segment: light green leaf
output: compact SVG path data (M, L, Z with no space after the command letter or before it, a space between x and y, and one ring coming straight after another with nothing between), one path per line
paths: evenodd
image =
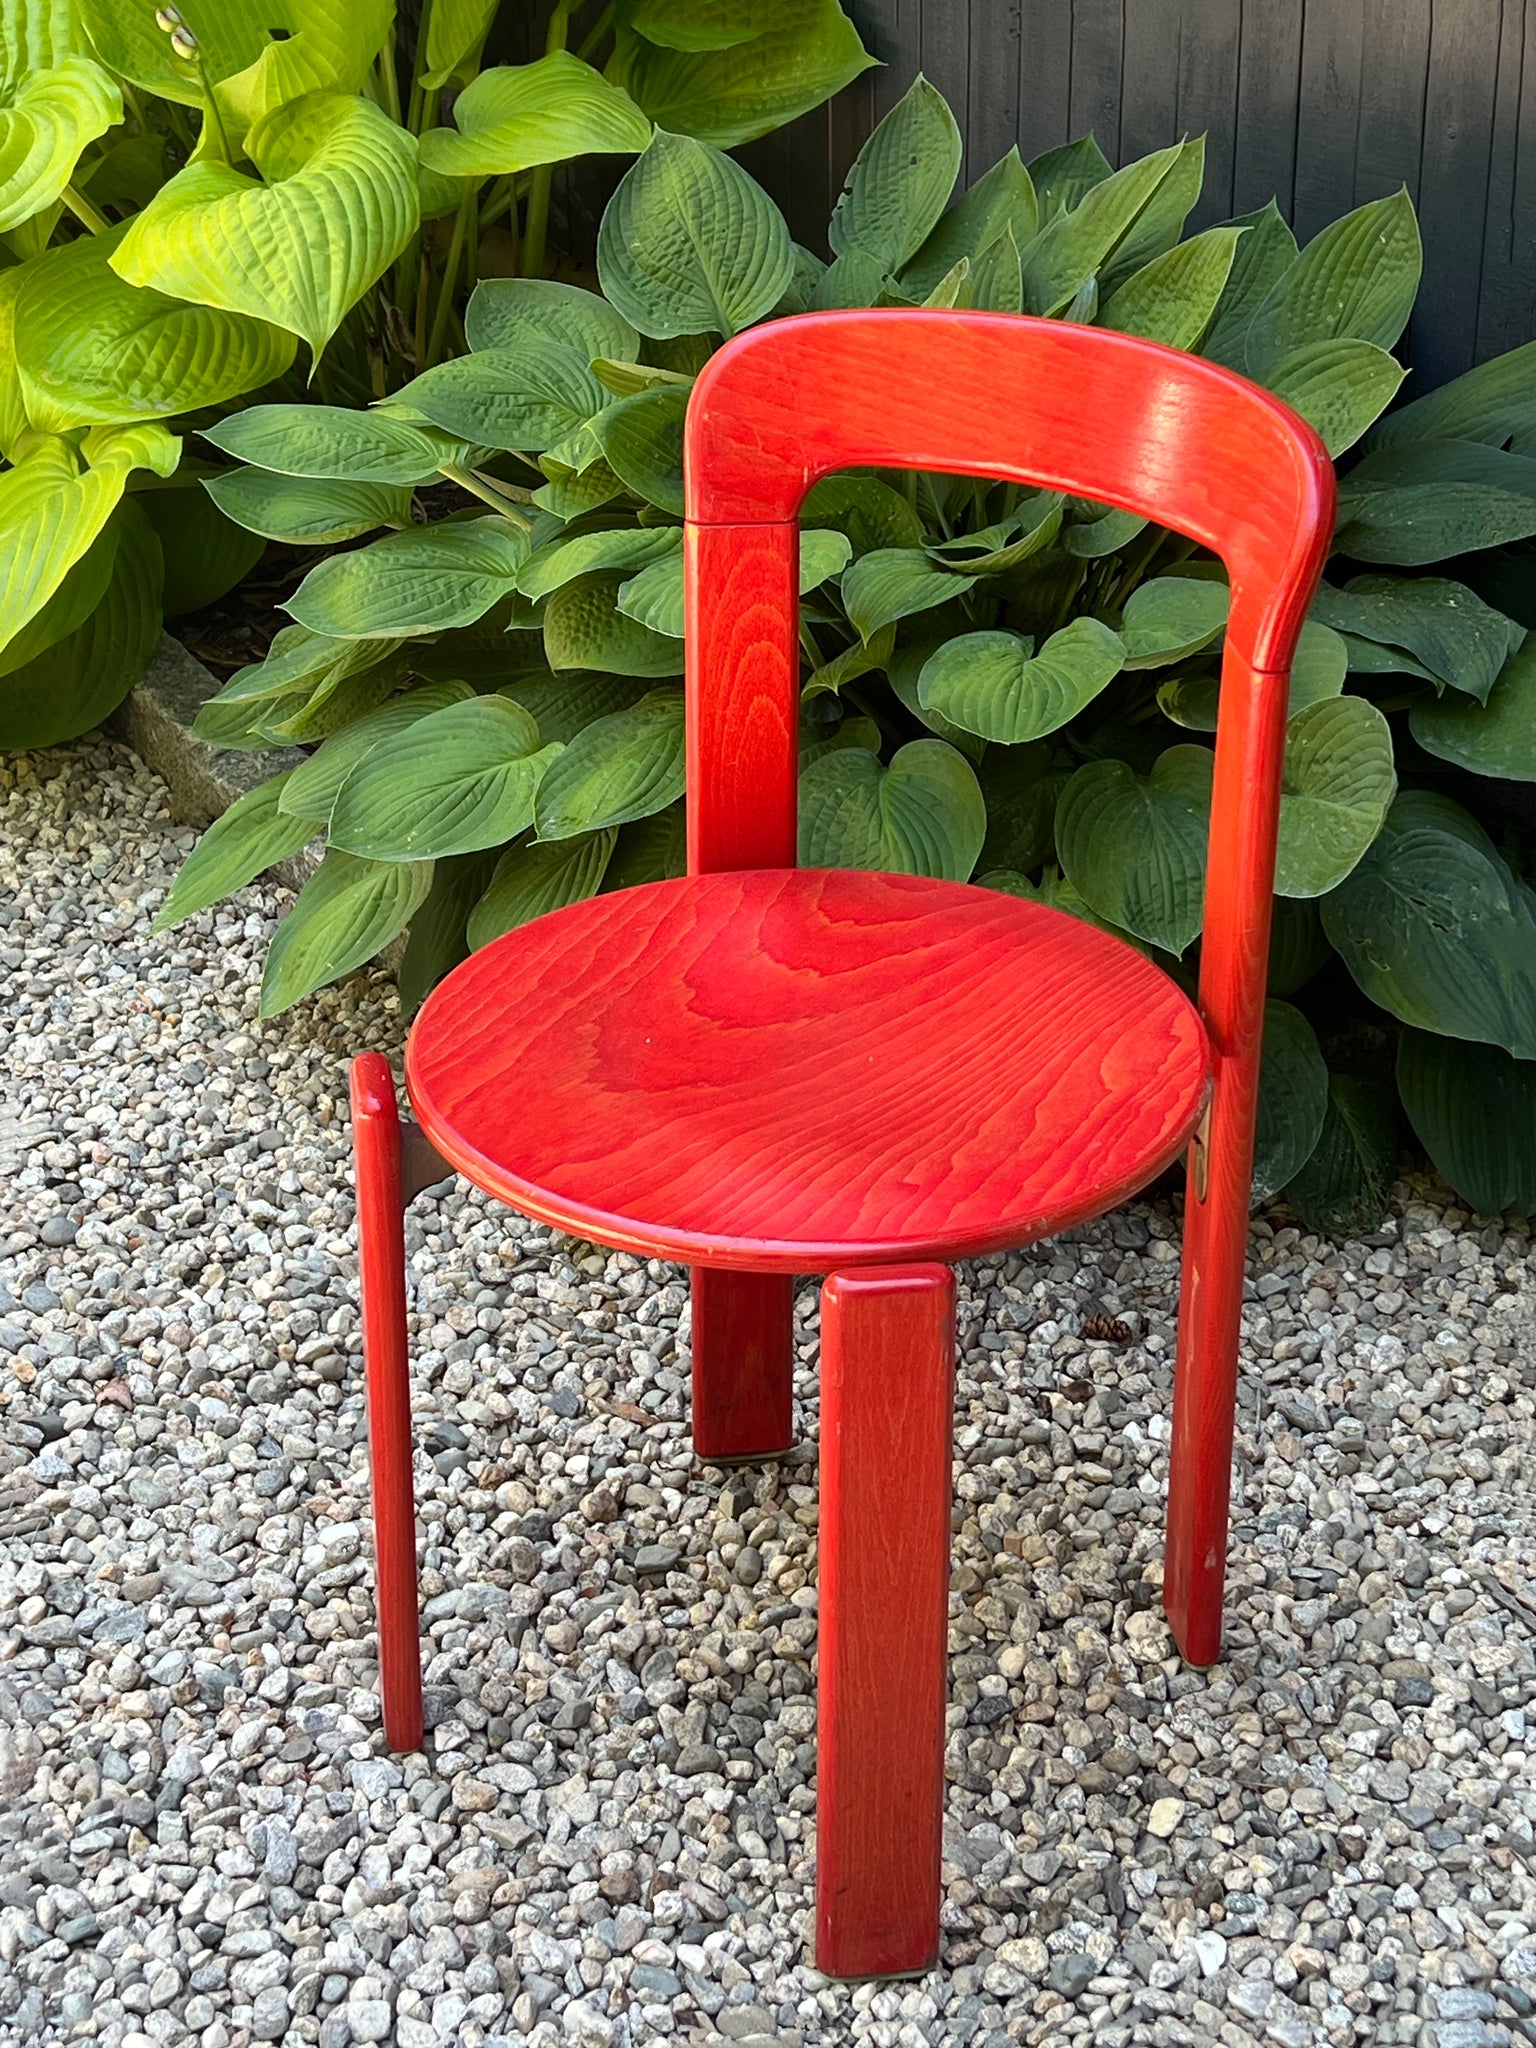
M595 357L590 364L593 374L606 392L619 399L625 399L661 387L690 388L695 378L652 365Z
M1349 1075L1330 1076L1327 1107L1320 1137L1310 1158L1284 1192L1307 1228L1337 1237L1358 1236L1378 1228L1387 1213L1388 1199L1397 1161L1397 1121L1392 1090L1380 1082Z
M1178 147L1179 153L1166 177L1160 180L1149 203L1138 215L1129 232L1097 270L1100 294L1108 295L1152 259L1171 249L1180 239L1188 215L1198 201L1203 184L1206 139L1201 135L1184 140Z
M444 176L476 178L513 173L587 154L628 154L644 150L652 134L651 124L627 93L569 52L557 51L525 66L499 66L480 73L455 99L453 113L456 129L436 128L423 135L420 145L421 162L430 170Z
M1034 186L1014 146L943 215L902 271L901 287L911 297L924 297L961 257L978 258L1011 233L1017 248L1025 246L1038 230L1039 216Z
M59 433L81 425L134 423L221 403L278 375L292 362L294 342L274 327L233 314L185 304L158 291L138 289L119 278L109 262L127 230L118 228L52 249L15 271L13 314L19 392L34 426Z
M203 77L219 83L226 124L248 125L287 97L328 85L349 93L360 88L393 23L391 0L265 0L255 9L244 0L198 0L188 19L198 39L198 57L192 62L177 55L152 6L121 0L79 0L78 13L99 59L111 71L155 95L200 108L206 99Z
M956 750L935 739L921 739L901 747L887 767L873 753L856 748L834 750L813 761L799 777L799 857L802 865L897 872L966 881L973 870L987 831L985 805L971 765Z
M763 0L634 0L627 13L629 26L659 47L692 52L728 49L753 40L764 31Z
M319 827L329 821L338 794L348 775L376 744L437 711L473 699L474 693L467 684L453 680L428 684L390 701L339 729L285 779L278 802L281 812Z
M577 352L587 363L598 357L632 364L640 346L638 333L618 311L594 292L544 279L492 278L481 281L470 296L465 314L465 337L472 351L523 348L530 340L558 344Z
M121 506L118 515L108 521L98 538L69 569L48 600L11 639L0 657L0 676L21 668L81 627L100 604L111 581L121 525Z
M1239 239L1226 285L1212 321L1201 344L1200 352L1208 358L1240 371L1245 366L1247 333L1255 312L1297 257L1297 243L1272 198L1264 207L1220 224L1246 230Z
M848 683L863 675L886 669L891 661L895 643L895 625L889 625L880 629L867 644L856 642L816 669L802 687L802 699L809 700L821 695L838 692Z
M398 638L362 642L329 637L296 624L279 630L263 661L242 668L204 708L214 705L271 703L299 692L309 694L395 659L404 642ZM204 731L201 715L193 728L198 737L213 738L213 734Z
M1225 583L1201 578L1167 576L1140 585L1127 600L1119 630L1125 649L1124 667L1131 670L1163 666L1186 657L1210 645L1225 629L1230 591Z
M683 691L677 687L655 690L630 707L594 721L575 737L540 785L536 814L539 841L563 841L590 831L602 830L660 812L682 795L685 781Z
M402 1013L413 1013L432 989L469 955L466 921L489 882L497 860L493 849L435 862L431 890L411 920L397 975Z
M1397 1082L1410 1123L1438 1171L1474 1212L1493 1217L1510 1208L1526 1217L1536 1212L1536 1061L1514 1059L1499 1047L1469 1047L1463 1042L1408 1028L1399 1040Z
M56 436L32 436L20 450L16 466L0 475L0 651L7 647L53 596L69 571L101 533L122 494L128 467L116 461L82 472L77 454L69 443Z
M684 632L684 587L681 537L678 533L677 544L663 552L618 589L618 609L653 632L681 638ZM801 596L842 571L851 556L851 548L844 534L813 529L800 535L799 588Z
M942 96L921 74L878 124L855 158L828 227L828 239L835 256L858 250L876 259L887 272L896 273L924 245L950 198L959 170L963 146L958 124ZM909 285L910 290L928 292L954 263L974 252L960 248L925 286Z
M973 587L976 577L955 574L935 565L921 549L879 549L857 558L844 573L841 593L848 616L867 644L880 627L958 597Z
M86 57L66 56L52 68L23 74L0 108L0 233L14 228L55 203L63 193L86 146L122 119L122 99L115 82L96 64Z
M1213 757L1206 748L1181 744L1162 753L1148 778L1137 776L1122 760L1098 760L1076 770L1060 796L1056 816L1056 844L1063 868L1084 901L1103 918L1149 943L1181 956L1201 928Z
M664 557L677 556L680 568L683 539L680 527L620 527L550 542L530 556L519 572L517 588L528 598L537 602L577 576L600 570L619 569L640 570Z
M1089 279L1102 274L1120 249L1129 245L1138 220L1150 208L1159 190L1185 162L1185 145L1176 144L1129 165L1094 184L1070 212L1051 217L1022 252L1026 310L1039 314L1060 313Z
M1344 338L1362 340L1390 350L1406 326L1418 288L1423 254L1412 204L1405 189L1357 208L1321 231L1279 277L1253 315L1246 342L1246 366L1250 374L1261 374L1303 344Z
M1068 523L1062 532L1061 544L1067 554L1082 559L1099 559L1117 552L1146 527L1147 518L1118 508L1103 508L1095 516ZM1074 501L1080 505L1086 501Z
M1039 492L1028 495L1008 518L996 524L945 540L924 542L925 552L947 568L979 576L997 574L1015 567L1054 541L1061 526L1064 501L1059 493Z
M287 477L253 467L203 479L203 488L226 516L255 534L290 543L311 545L339 543L385 526L404 527L411 523L411 493L408 487Z
M1381 835L1340 887L1322 901L1325 932L1366 996L1407 1023L1451 1037L1500 1044L1517 1058L1536 1059L1536 917L1531 898L1468 818L1464 831L1452 805L1443 805L1448 821L1400 797Z
M1133 272L1100 308L1097 324L1188 350L1196 347L1210 322L1227 281L1243 230L1218 226L1164 251Z
M111 565L105 591L87 617L59 637L46 640L21 664L0 657L0 745L17 748L50 746L79 736L104 720L138 682L161 634L161 555L157 538L134 499L121 502L110 522L61 588L59 595L77 578L94 581L94 558L102 557ZM11 642L7 654L13 654L27 637L26 629ZM51 605L33 621L39 624Z
M1388 352L1369 342L1345 337L1305 343L1283 355L1266 370L1263 382L1316 429L1331 455L1336 457L1352 446L1386 407L1407 373Z
M873 63L838 0L775 0L756 15L757 32L749 39L707 49L661 47L654 35L620 24L608 72L662 129L694 136L721 149L735 148L819 106Z
M549 598L543 621L545 656L553 670L592 669L625 676L662 678L683 673L683 647L678 639L651 631L618 609L617 596L628 572L615 570L582 576L560 586Z
M541 744L536 722L522 707L498 695L451 704L380 738L349 771L336 797L329 819L330 844L373 860L416 861L472 852L502 844L532 824L537 783L561 750Z
M557 674L548 672L530 673L502 686L501 692L526 709L535 718L543 741L567 744L595 720L632 707L648 693L645 680L585 671L564 671Z
M1536 636L1530 636L1506 661L1483 706L1458 698L1414 706L1408 718L1412 735L1426 751L1476 774L1524 782L1536 782Z
M1448 578L1355 577L1343 590L1320 583L1311 608L1311 617L1357 638L1404 650L1414 657L1417 671L1483 702L1487 699L1519 629L1464 585Z
M683 433L689 392L684 388L661 386L608 406L593 423L608 466L626 487L661 510L681 515L685 508L682 459Z
M414 145L410 136L370 102L333 93L312 93L266 117L249 135L248 149L265 183L214 161L197 162L178 174L133 221L113 256L113 266L127 282L270 322L305 339L318 357L348 310L402 252L419 222Z
M1289 1183L1315 1150L1327 1114L1329 1091L1328 1071L1311 1024L1299 1011L1285 1002L1266 1002L1251 1194L1255 1205L1273 1196Z
M649 148L626 174L605 211L599 231L597 261L604 294L639 332L657 339L712 331L729 337L771 311L789 285L795 262L784 218L763 191L735 162L692 138L658 131Z
M828 476L815 484L801 506L802 519L807 525L839 531L848 536L854 556L862 556L877 550L909 550L921 547L925 536L919 516L903 494L874 476L845 474Z
M1397 788L1390 730L1381 712L1363 697L1342 695L1319 703L1293 717L1288 726L1282 789L1275 889L1287 897L1319 897L1335 887L1354 868L1378 834Z
M474 951L507 932L548 913L598 894L619 833L611 828L550 842L528 841L509 850L498 863L493 878L468 918L467 938Z
M1536 535L1536 459L1502 451L1478 442L1421 439L1394 443L1366 454L1340 486L1336 549L1359 560L1414 566Z
M263 1017L277 1015L330 981L334 981L370 959L405 928L432 888L432 862L374 862L331 850L306 886L269 945L258 1013Z
M1303 627L1290 678L1287 716L1289 720L1313 705L1340 696L1349 664L1344 637L1309 619ZM1220 681L1215 673L1173 676L1158 688L1158 705L1170 719L1190 730L1216 732Z
M278 805L290 777L279 774L236 800L205 832L182 866L152 927L156 933L167 930L247 884L272 865L291 856L310 842L315 828L309 820L284 813Z
M549 450L603 410L609 401L580 354L563 344L529 335L516 347L475 353L438 365L405 385L389 402L390 406L409 407L446 432L483 447L529 452Z
M1023 310L1022 273L1019 248L1011 229L1006 230L977 257L971 260L971 268L964 301L970 308L980 311L1017 313Z
M233 458L280 474L361 483L416 485L436 478L443 463L457 463L465 453L464 444L427 425L399 419L385 412L300 404L269 404L239 412L202 431L202 437Z
M1372 448L1400 441L1423 439L1483 442L1500 447L1514 434L1527 434L1536 428L1536 344L1536 339L1478 366L1379 421L1369 438Z
M437 92L446 86L465 82L477 68L482 47L497 12L499 0L435 0L426 14L425 66L419 82L425 90Z
M418 636L472 624L515 587L517 573L529 550L526 536L495 514L486 517L419 528L389 536L362 549L330 557L312 570L284 607L294 619L315 632L341 639Z
M1042 737L1064 725L1105 689L1121 667L1124 649L1118 636L1096 619L1081 616L1050 636L1035 653L1031 639L1000 630L962 635L946 642L923 666L918 698L924 709L937 711L963 730L1009 745Z
M1043 153L1030 161L1027 167L1036 194L1041 224L1074 209L1088 192L1111 175L1112 168L1093 136L1089 134L1069 143Z

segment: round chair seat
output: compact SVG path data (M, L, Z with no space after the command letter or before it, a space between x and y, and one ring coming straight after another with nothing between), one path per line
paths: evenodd
M1103 1211L1151 1179L1184 1148L1202 1110L1211 1063L1201 1018L1177 985L1130 946L1068 915L982 887L854 870L773 869L714 873L597 896L513 930L464 961L428 998L407 1044L406 1078L417 1117L437 1149L473 1182L536 1219L623 1250L742 1270L816 1273L846 1264L969 1257L1031 1241Z

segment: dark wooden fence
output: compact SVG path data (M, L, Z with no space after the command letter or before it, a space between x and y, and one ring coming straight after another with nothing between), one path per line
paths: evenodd
M1444 381L1477 361L1536 336L1536 0L844 0L883 69L866 74L827 108L740 153L785 209L797 238L817 248L849 161L874 123L921 70L946 94L968 139L966 174L974 177L1016 141L1026 158L1090 130L1116 164L1202 130L1208 137L1206 192L1193 224L1198 227L1276 199L1303 241L1348 208L1406 185L1418 209L1426 250L1425 280L1405 351L1419 390Z

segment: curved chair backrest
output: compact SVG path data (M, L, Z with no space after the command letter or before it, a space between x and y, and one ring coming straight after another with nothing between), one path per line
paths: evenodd
M797 511L820 476L848 467L907 467L1003 478L1120 506L1196 539L1224 559L1231 585L1216 747L1200 998L1218 1064L1257 1070L1291 658L1333 532L1334 482L1328 455L1313 430L1271 394L1203 359L1110 330L1014 315L886 309L803 316L750 329L718 352L696 380L685 436L689 859L691 872L795 864L798 745Z

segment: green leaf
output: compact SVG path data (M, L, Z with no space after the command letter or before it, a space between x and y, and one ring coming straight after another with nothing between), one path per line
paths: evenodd
M1335 1236L1360 1236L1377 1228L1385 1217L1397 1160L1397 1123L1392 1090L1379 1083L1347 1075L1330 1076L1326 1114L1318 1142L1309 1160L1285 1190L1286 1198L1308 1229Z
M28 665L38 656L79 629L104 598L112 576L121 523L120 513L109 520L93 545L72 565L45 604L36 611L0 654L0 676Z
M1340 696L1347 671L1347 649L1342 636L1310 620L1303 627L1290 678L1287 715L1289 721L1319 702ZM1187 729L1215 733L1217 726L1220 681L1216 674L1175 675L1159 687L1157 703L1167 716Z
M608 72L661 128L692 136L726 150L775 129L818 106L874 63L837 0L775 0L755 17L757 31L749 40L703 49L695 44L686 49L661 47L654 37L620 23Z
M526 709L535 718L543 741L567 744L595 720L632 707L647 694L645 680L585 671L564 671L558 674L546 672L527 675L502 686L501 692Z
M1330 1077L1314 1032L1304 1015L1287 1003L1271 1000L1265 1004L1264 1028L1251 1197L1255 1205L1271 1197L1293 1179L1315 1150L1328 1110Z
M1465 829L1451 804L1436 814L1399 797L1384 831L1346 880L1321 905L1326 933L1366 996L1407 1023L1452 1037L1502 1045L1517 1058L1536 1058L1536 918L1531 897L1467 819Z
M684 662L681 641L652 631L618 610L617 595L627 573L618 569L579 577L557 588L548 601L543 623L545 655L552 670L591 669L627 676L662 678L682 674Z
M1152 258L1118 287L1099 311L1098 324L1186 350L1195 348L1210 322L1227 281L1242 231L1231 227L1213 228Z
M876 259L887 272L895 273L924 245L950 198L959 170L963 148L960 130L943 96L921 75L876 126L852 164L828 227L828 240L835 256L858 250ZM952 264L972 251L961 248L922 289L929 290Z
M1049 866L1038 885L1020 872L999 868L976 876L977 886L993 889L1067 914L1126 943L1149 958L1150 949L1132 935L1108 922L1092 910L1054 866Z
M311 545L339 543L385 526L404 528L411 521L411 492L408 487L289 477L250 467L203 479L203 488L227 518L256 535L289 543Z
M1056 844L1064 871L1085 902L1103 918L1151 944L1181 956L1201 928L1213 756L1206 748L1181 744L1162 753L1148 778L1138 776L1120 760L1101 760L1077 769L1061 794L1056 813Z
M1420 670L1442 684L1486 702L1511 647L1512 622L1489 606L1463 584L1446 578L1355 577L1343 590L1320 583L1311 608L1311 616L1340 632L1409 652Z
M962 257L977 259L1010 233L1020 249L1038 232L1039 211L1033 183L1014 146L943 215L902 270L901 286L909 296L924 297Z
M1398 1048L1397 1081L1408 1119L1436 1168L1475 1213L1493 1217L1510 1208L1525 1216L1536 1213L1536 1061L1515 1059L1497 1047L1476 1047L1412 1028L1403 1032Z
M428 684L390 701L341 728L285 778L278 806L285 814L320 827L328 823L339 791L350 773L375 745L435 712L474 698L468 685L456 680Z
M1117 508L1104 508L1094 517L1067 524L1061 535L1062 547L1067 554L1084 559L1101 559L1122 549L1148 525L1145 517Z
M419 84L427 91L437 92L447 85L465 83L478 66L480 52L498 9L499 0L435 0L426 14L425 62Z
M552 541L532 554L520 569L517 589L536 602L579 575L611 569L640 570L662 558L675 555L681 562L682 531L675 527L644 528L620 527Z
M633 706L594 721L574 738L540 785L536 821L539 841L562 841L652 815L678 800L685 786L683 691L677 687L654 690Z
M977 257L971 260L971 269L964 302L977 311L1017 313L1022 311L1023 298L1021 258L1018 244L1011 229L1006 230Z
M833 261L818 278L811 293L809 310L820 312L874 307L889 290L891 281L882 264L865 250L851 250Z
M680 800L663 811L622 827L604 878L604 892L643 885L653 881L678 878L686 873L686 807Z
M1508 658L1483 706L1458 698L1414 706L1409 715L1411 734L1426 751L1475 774L1524 782L1536 782L1536 636L1531 636Z
M1390 730L1381 712L1363 697L1341 695L1316 704L1292 718L1287 728L1275 887L1278 894L1293 897L1321 897L1348 875L1377 836L1397 788Z
M383 412L304 404L269 404L239 412L202 431L202 437L231 458L281 474L359 483L414 485L435 479L443 463L458 462L465 452L463 444L428 426L400 419Z
M136 500L158 536L164 558L162 599L164 618L173 619L213 603L238 585L265 553L264 539L243 529L210 504L204 492L194 484L191 489L145 490Z
M855 557L879 550L911 550L922 546L925 534L919 517L904 495L876 477L844 474L825 477L814 485L801 506L801 518L806 525L839 531L848 537Z
M68 55L48 69L25 72L0 108L0 232L8 231L55 204L62 195L85 148L123 118L121 93L106 71L86 57Z
M1063 499L1057 492L1032 493L1008 518L993 525L948 539L924 543L926 553L947 568L980 576L997 574L1014 567L1054 541L1062 523Z
M1069 776L1053 769L1050 750L1041 744L1008 748L988 747L976 770L986 803L988 826L980 864L984 869L1036 870L1054 854L1054 820L1057 803Z
M1116 246L1110 258L1097 270L1100 294L1112 293L1140 268L1178 243L1188 215L1200 197L1204 173L1205 139L1201 134L1177 144L1178 154L1166 176L1160 180L1148 204L1138 214L1128 234Z
M758 185L730 158L689 137L661 131L620 183L602 218L596 259L604 294L640 333L657 339L712 331L729 337L772 311L788 287L794 270L793 249L782 215Z
M594 426L608 466L629 490L661 509L681 516L684 510L682 448L688 391L665 385L615 403L598 416Z
M756 38L763 30L762 0L634 0L628 11L629 26L659 47L694 52L732 48Z
M467 938L474 951L507 932L548 913L594 896L599 890L619 834L612 828L549 842L526 842L511 849L500 859L491 882L468 917Z
M312 822L282 812L278 805L289 777L280 774L237 799L205 832L182 866L152 927L156 933L169 929L249 883L273 864L293 856L315 836Z
M1096 619L1080 617L1050 636L1035 653L1031 639L1003 631L968 633L947 641L923 666L918 698L925 710L935 710L963 730L1009 745L1042 737L1064 725L1105 689L1121 667L1124 649L1118 636Z
M113 255L113 266L129 283L269 322L303 338L318 357L346 313L404 249L420 221L413 139L367 100L313 92L268 116L251 132L248 149L265 183L215 161L200 161L176 175L134 220Z
M456 98L452 112L457 129L435 128L421 136L421 162L430 170L444 176L477 178L508 174L589 154L629 154L644 150L651 137L651 124L627 93L571 53L561 49L523 66L500 66L481 72Z
M1474 442L1424 439L1394 443L1366 454L1341 484L1336 549L1359 560L1414 566L1536 535L1536 460Z
M494 851L483 851L435 862L431 890L411 920L398 974L401 1009L408 1014L415 1011L432 988L467 957L470 949L466 930L469 914L489 883L497 859Z
M1138 221L1149 211L1162 185L1173 179L1175 191L1181 191L1185 146L1179 143L1131 164L1093 184L1071 210L1049 219L1022 253L1026 311L1045 314L1061 313L1090 279L1103 274L1121 250L1134 247L1133 237ZM1148 247L1138 262L1159 251Z
M560 752L555 746L541 747L537 723L522 707L498 695L449 705L380 738L349 771L338 792L329 819L330 844L374 861L417 861L481 850L504 843L531 824L538 781Z
M1304 343L1282 356L1265 371L1264 383L1316 429L1331 456L1337 457L1351 447L1385 409L1407 373L1388 352L1370 342L1349 338L1333 338Z
M1297 243L1272 198L1264 207L1230 220L1220 225L1247 230L1239 239L1225 289L1199 351L1208 358L1240 371L1245 366L1247 333L1255 312L1297 257Z
M1332 955L1316 901L1309 899L1277 897L1273 903L1268 968L1268 991L1273 998L1292 995L1312 979Z
M617 600L619 610L653 632L680 638L684 635L684 582L681 535L670 549L657 552L657 557L619 588ZM850 544L842 533L811 529L800 536L799 591L803 596L845 568L851 554Z
M268 950L259 1009L261 1017L277 1015L327 983L338 979L376 955L408 924L432 888L432 862L374 862L331 849L279 927Z
M1027 166L1036 195L1041 223L1073 210L1092 188L1111 176L1112 168L1093 136L1090 134L1037 156Z
M1301 345L1343 338L1362 340L1389 350L1402 333L1413 307L1423 263L1417 220L1405 188L1390 196L1358 207L1320 232L1276 281L1253 316L1246 341L1246 366L1250 374L1261 374Z
M609 401L581 354L561 343L527 334L517 346L472 354L438 365L407 384L389 400L390 406L409 407L446 432L480 446L522 452L541 452L555 445L602 411Z
M1515 434L1526 434L1536 428L1536 344L1534 340L1478 366L1381 420L1370 435L1370 447L1417 439L1472 441L1501 446Z
M640 346L638 333L618 311L594 292L544 279L489 278L476 285L465 311L465 334L469 347L475 351L522 348L531 341L557 344L576 352L587 363L598 357L632 364Z
M385 43L394 15L388 0L265 0L255 9L244 0L198 0L192 20L199 48L195 62L180 58L151 6L125 4L125 0L79 0L78 13L97 55L107 68L154 95L199 108L207 99L203 79L220 82L226 121L248 123L277 103L270 92L285 79L299 92L330 84L350 93L362 86L372 60Z
M13 312L17 372L21 396L33 425L45 431L63 431L83 425L133 423L222 403L281 374L294 359L294 342L274 327L132 286L117 275L109 262L127 229L115 228L47 251L10 275L16 279Z
M921 549L879 549L856 558L842 576L842 598L849 617L866 645L881 627L955 598L972 588L977 578L955 574L935 565Z
M0 650L4 650L51 599L69 571L101 533L122 493L127 473L121 465L81 471L75 448L56 436L34 436L13 468L0 474Z
M526 536L496 514L482 518L411 529L319 563L284 607L296 621L315 632L339 639L409 638L471 624L514 588L517 574L529 550Z
M1163 666L1200 651L1218 638L1225 629L1230 594L1226 583L1200 578L1167 576L1141 584L1127 600L1119 630L1125 649L1124 666L1130 670Z
M813 761L799 777L799 860L805 866L862 868L967 881L974 867L986 834L985 805L971 765L954 749L935 739L920 739L900 748L887 767L873 753L857 748L834 750Z
M294 624L278 631L264 660L241 669L203 709L218 705L271 703L302 691L306 696L347 678L395 660L403 643L399 638L365 641L333 638ZM202 712L193 728L198 737L214 740L214 734L204 729Z
M154 532L133 499L122 502L88 556L109 556L111 567L104 594L81 623L32 654L28 660L0 673L0 745L17 748L50 746L76 737L104 721L138 682L161 634L161 553ZM25 636L19 634L10 647L15 650Z

